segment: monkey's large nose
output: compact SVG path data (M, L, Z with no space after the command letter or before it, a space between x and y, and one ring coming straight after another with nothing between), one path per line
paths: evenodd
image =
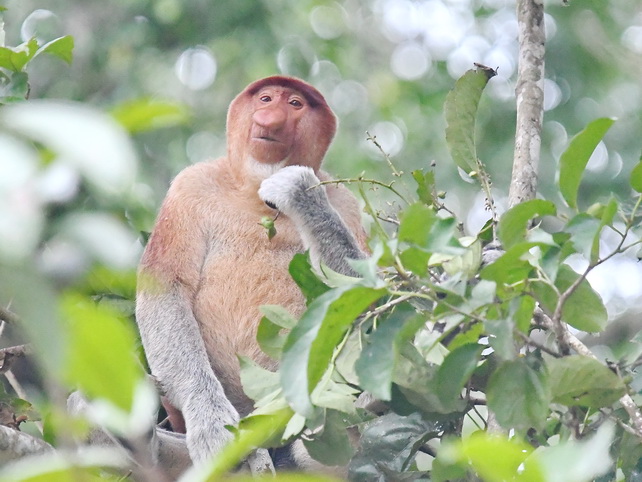
M272 129L279 129L284 125L287 119L287 113L281 108L270 106L255 111L253 115L253 121L262 127Z

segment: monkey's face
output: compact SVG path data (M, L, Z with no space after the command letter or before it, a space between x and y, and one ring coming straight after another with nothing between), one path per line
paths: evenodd
M228 112L227 132L228 140L228 157L242 177L247 170L249 162L275 168L279 165L303 165L318 170L336 130L336 119L320 92L306 82L291 77L273 76L256 81L250 85L234 99Z
M266 86L258 91L252 98L252 117L249 135L250 151L252 158L259 162L270 164L276 164L286 159L293 152L298 140L298 136L301 120L310 114L310 107L304 96L295 90L280 86Z

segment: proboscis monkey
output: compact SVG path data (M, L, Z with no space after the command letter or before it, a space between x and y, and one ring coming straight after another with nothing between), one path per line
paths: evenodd
M185 429L188 449L193 462L200 463L218 451L233 437L223 425L234 425L254 407L241 387L237 354L248 356L267 369L276 369L276 363L261 351L256 342L256 329L261 318L259 307L265 304L281 304L297 317L305 310L304 298L287 271L293 255L309 249L312 261L348 275L354 274L346 260L362 258L366 246L358 202L343 185L319 186L319 182L330 178L319 168L336 130L336 118L320 93L313 86L294 78L275 76L253 82L231 102L227 119L227 157L190 166L175 178L164 201L140 264L136 316L151 371L165 391L171 423L178 430ZM259 222L262 216L274 216L278 210L281 214L276 220L277 235L270 240Z

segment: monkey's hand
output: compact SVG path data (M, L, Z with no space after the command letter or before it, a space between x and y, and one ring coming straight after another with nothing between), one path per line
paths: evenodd
M218 398L213 404L211 400L204 402L199 402L195 396L194 402L189 401L183 412L187 426L186 442L190 456L195 464L201 464L220 452L226 444L232 441L235 436L224 426L229 425L237 425L239 421L239 416L237 411L226 398ZM274 473L274 467L270 455L266 449L257 449L248 456L247 463L252 475L263 475L269 473ZM190 420L195 420L195 423L189 424Z
M275 475L275 470L272 459L267 449L259 448L248 455L247 460L252 475L257 476L264 476L270 474Z
M236 410L225 397L208 397L205 392L201 394L197 392L186 400L182 408L183 415L186 423L186 442L190 456L195 464L201 464L220 452L226 444L233 440L233 434L224 427L228 425L238 425L239 416Z
M305 249L309 249L313 266L320 268L322 263L333 270L349 276L359 276L346 260L351 259L361 259L366 256L359 248L354 237L330 202L324 186L320 185L319 179L310 167L298 166L288 166L278 171L263 181L258 191L259 197L271 207L277 209L293 221L301 237Z
M280 211L287 216L295 219L300 217L302 213L310 210L321 209L330 205L323 186L314 187L321 183L312 168L303 166L288 166L278 171L262 182L258 193L260 198L271 207Z

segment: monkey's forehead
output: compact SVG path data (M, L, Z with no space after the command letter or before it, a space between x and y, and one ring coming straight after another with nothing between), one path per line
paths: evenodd
M296 91L305 97L306 101L313 107L322 106L327 106L326 102L322 94L315 88L306 82L294 77L276 76L271 76L256 81L249 85L245 90L249 95L254 95L261 89L269 86L280 87Z

